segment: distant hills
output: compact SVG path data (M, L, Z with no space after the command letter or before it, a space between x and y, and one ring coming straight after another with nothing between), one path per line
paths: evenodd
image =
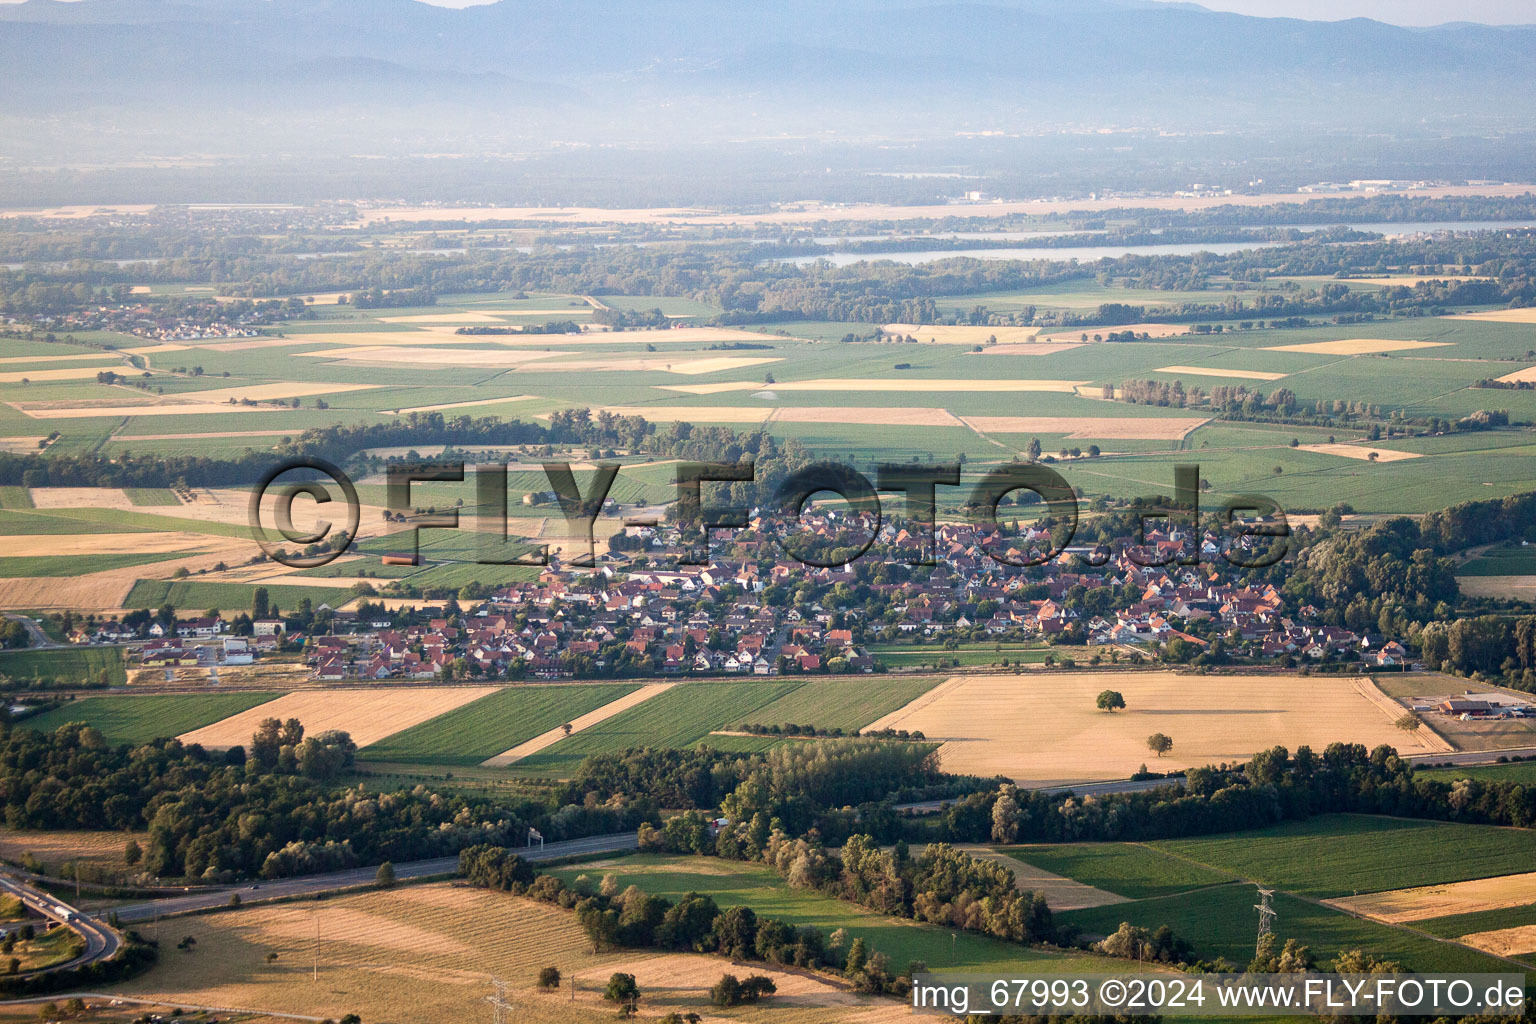
M0 7L0 103L14 118L75 118L99 128L103 116L141 127L236 117L274 138L286 123L294 140L325 126L439 131L469 138L481 127L502 137L563 132L572 140L634 139L671 133L702 140L808 135L915 137L993 131L1024 133L1134 126L1173 131L1248 131L1310 125L1365 130L1440 124L1479 131L1524 126L1536 108L1536 29L1457 25L1416 31L1361 19L1334 23L1243 17L1186 5L1116 0L509 0L459 11L403 0L29 0Z

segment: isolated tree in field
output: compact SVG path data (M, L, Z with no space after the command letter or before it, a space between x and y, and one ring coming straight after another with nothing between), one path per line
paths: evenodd
M139 843L133 839L129 839L125 845L124 852L124 861L129 866L133 866L140 862L143 856L143 850Z
M562 977L560 970L553 966L546 966L540 970L537 983L539 988L549 990L558 989L561 983Z
M632 1004L638 1001L640 992L633 974L619 972L615 972L610 977L604 991L604 999L616 1003Z
M1158 757L1164 756L1173 746L1173 740L1165 734L1158 732L1148 737L1147 742L1148 748L1155 752Z
M391 888L396 882L396 874L392 862L385 860L379 867L376 873L376 885L381 888Z
M568 722L561 725L561 728L564 735L567 736L571 735L573 728L573 724Z
M1423 724L1421 719L1415 713L1408 713L1396 720L1395 724L1398 729L1410 734L1415 733Z
M1030 461L1037 461L1041 456L1043 449L1038 437L1032 437L1026 449L1026 453Z
M1127 707L1123 694L1117 691L1106 689L1099 694L1096 699L1096 707L1100 710L1111 712Z

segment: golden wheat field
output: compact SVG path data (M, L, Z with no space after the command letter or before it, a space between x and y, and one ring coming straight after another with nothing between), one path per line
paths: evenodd
M1363 355L1448 346L1449 342L1430 342L1384 339L1349 339L1278 346L1270 346L1264 350L1283 351L1330 355Z
M982 433L1061 434L1071 438L1180 440L1206 422L1204 418L1180 417L1141 417L1135 418L1093 417L968 416L961 418L965 424Z
M360 748L494 692L497 687L420 687L399 686L323 691L301 691L286 695L178 737L185 743L198 743L210 748L224 748L248 743L260 720L297 718L304 726L307 735L329 730L346 730Z
M1536 902L1536 872L1387 891L1326 901L1345 910L1388 923L1398 923L1520 906Z
M979 326L973 325L923 325L907 323L891 323L884 325L883 330L888 335L910 336L923 343L978 345L993 341L999 344L1014 344L1030 342L1040 333L1040 328L1034 327Z
M1459 937L1460 942L1499 956L1513 957L1536 952L1536 925L1525 925L1470 934Z
M1280 380L1289 374L1253 371L1233 370L1182 365L1159 367L1155 372L1200 376L1268 381Z
M1367 680L1290 676L1204 676L1154 671L1047 673L1012 676L956 676L867 728L917 730L942 743L939 753L945 771L962 774L1005 775L1030 784L1047 785L1126 778L1144 763L1164 771L1247 759L1257 751L1279 744L1292 748L1308 743L1318 750L1335 741L1393 745L1405 754L1433 751L1436 737L1405 734L1394 727L1393 703ZM1122 692L1128 708L1112 714L1095 709L1095 697L1105 688ZM1174 739L1168 756L1159 759L1147 748L1147 737L1160 732Z
M1422 453L1408 452L1365 445L1341 443L1321 444L1301 445L1298 450L1302 450L1334 455L1357 460L1387 463L1415 459L1423 457ZM1377 458L1371 460L1373 453Z
M731 1020L771 1021L792 1005L797 1024L883 1024L911 1011L898 1003L855 996L826 981L761 966L735 967L723 959L700 955L621 952L593 954L572 912L499 893L442 883L346 896L321 902L255 907L159 922L162 940L191 935L197 940L191 953L171 949L147 975L114 988L112 992L197 1003L338 1018L353 1011L371 1024L452 1024L489 1018L493 978L506 982L512 1020L525 1024L612 1021L615 1008L601 999L601 989L613 971L633 973L642 992L641 1017L653 1019L672 1009L722 1020L709 1006L708 989L724 972L770 974L779 991L763 1008L730 1011ZM534 983L539 969L557 966L567 980L559 993L540 992ZM574 1001L569 982L577 979Z

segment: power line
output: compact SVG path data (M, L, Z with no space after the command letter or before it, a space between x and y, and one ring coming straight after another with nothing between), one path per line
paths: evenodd
M1259 922L1256 943L1256 957L1263 955L1266 936L1273 935L1273 924L1277 916L1271 902L1275 890L1259 888L1258 892L1261 897L1261 903L1253 906L1259 913Z
M485 997L485 1001L491 1004L493 1008L493 1024L507 1024L508 1018L506 1013L514 1008L506 998L507 990L507 983L503 980L492 977L491 982L495 990L495 994Z

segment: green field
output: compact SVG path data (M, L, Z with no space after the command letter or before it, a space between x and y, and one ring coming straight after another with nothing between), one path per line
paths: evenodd
M22 726L48 732L70 722L84 722L99 730L110 743L140 744L156 738L171 737L215 722L276 698L280 693L239 692L219 694L161 695L91 697L73 701L21 722Z
M184 557L183 553L164 552L160 553L0 557L0 578L15 577L64 577L157 563Z
M249 610L256 585L240 583L208 582L192 580L153 580L141 579L136 581L123 603L127 609L154 609L168 603L177 609L185 611L215 609L226 612ZM351 595L348 589L302 586L265 585L270 600L284 610L296 608L300 601L307 598L315 609L323 603L335 608L349 600Z
M116 648L73 648L24 650L0 653L0 676L21 680L50 677L76 683L97 682L105 671L107 681L114 686L127 683L121 651Z
M35 507L28 487L15 485L0 486L0 509L26 509Z
M1536 860L1536 831L1487 826L1345 814L1334 814L1216 837L1159 841L1148 845L1158 850L1211 867L1311 897L1328 898L1529 871Z
M1536 905L1527 905L1414 921L1411 926L1438 936L1453 938L1482 931L1525 926L1536 924Z
M750 719L728 725L752 724L773 725L793 724L812 725L825 729L840 728L849 732L861 728L902 707L940 683L943 679L932 677L838 677L826 680L816 679L807 682L778 699L753 711Z
M617 861L612 868L587 871L595 883L604 873L616 874L621 890L632 884L649 893L674 900L690 892L710 895L722 909L740 905L750 906L760 919L771 918L796 926L813 926L828 934L842 927L850 938L864 938L871 952L886 953L895 971L903 971L912 960L922 960L935 970L1006 972L1011 970L1056 973L1102 969L1106 963L1100 959L1047 952L990 939L973 933L886 917L819 893L792 889L768 867L718 859L640 855ZM584 872L579 866L550 872L569 882Z
M137 506L175 506L181 503L175 493L167 488L129 487L123 489L131 502Z
M647 701L557 743L543 751L517 763L516 769L545 772L566 772L574 769L585 756L641 747L686 748L706 739L710 732L753 720L760 709L806 684L776 680L763 682L683 683Z
M951 651L939 645L878 644L869 646L869 651L881 664L890 669L932 668L942 661L948 666L957 663L961 667L1000 666L1006 658L1008 665L1043 663L1051 651L1045 648L1006 644L998 651L995 644L963 645L959 650ZM1069 656L1061 652L1055 652L1060 656Z
M371 760L419 764L471 766L634 691L639 684L590 685L509 687L389 737L362 750L362 755Z
M1024 863L1130 899L1160 897L1234 880L1232 874L1173 856L1146 845L1131 843L1086 843L1005 848L1003 852Z
M1255 887L1236 883L1183 894L1061 913L1058 922L1076 927L1087 935L1106 935L1125 922L1154 929L1165 924L1193 945L1198 956L1208 959L1222 957L1241 970L1253 957L1257 920ZM1411 931L1355 918L1334 909L1277 892L1273 904L1279 916L1274 930L1281 941L1293 938L1307 945L1323 970L1338 953L1359 948L1376 956L1401 962L1414 971L1454 971L1494 973L1510 969L1506 961Z
M1506 782L1530 785L1536 784L1536 762L1515 762L1517 763L1426 769L1419 769L1416 774L1445 782L1463 778L1489 782Z
M1483 576L1536 575L1536 546L1526 547L1494 547L1456 569L1457 575L1478 577Z

